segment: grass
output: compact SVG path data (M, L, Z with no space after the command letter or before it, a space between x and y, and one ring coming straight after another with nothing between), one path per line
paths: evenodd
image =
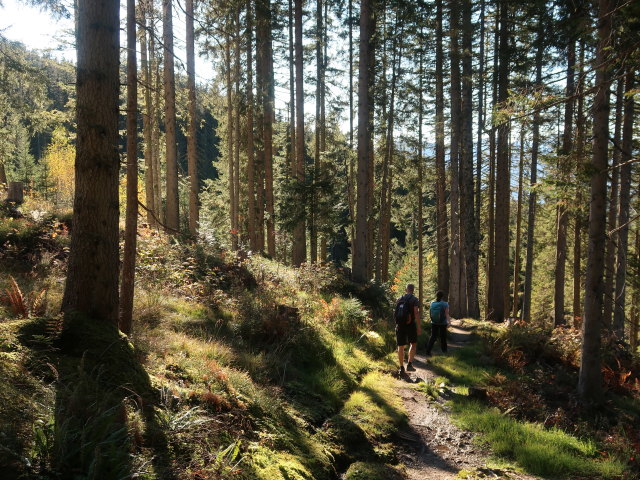
M580 476L607 478L619 478L625 471L625 465L620 460L603 456L599 453L596 443L588 439L580 439L556 428L546 428L540 424L517 420L485 404L469 399L467 395L468 387L485 385L487 380L497 374L513 377L512 373L499 370L492 365L484 365L486 356L479 341L456 350L446 356L434 356L430 361L436 373L449 380L444 383L451 384L453 393L450 400L452 418L460 427L480 434L480 440L488 445L494 453L500 457L514 462L528 473L548 478L574 478ZM443 380L438 377L433 384L425 384L419 388L431 396L437 396L437 385Z

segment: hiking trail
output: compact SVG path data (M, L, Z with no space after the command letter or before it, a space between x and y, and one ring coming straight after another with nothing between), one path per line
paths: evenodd
M449 386L439 385L440 395L436 401L410 386L421 381L432 381L439 376L425 355L423 346L414 359L415 372L408 372L408 378L398 379L399 391L408 414L408 423L398 434L403 444L403 452L400 456L400 463L404 465L407 480L443 480L454 479L461 470L475 472L470 478L478 478L513 480L535 480L535 477L508 470L486 467L491 454L488 449L474 441L476 434L462 429L452 423L446 403L453 393ZM463 322L454 320L449 330L449 354L471 340L471 331L464 329ZM438 343L433 350L434 357L441 354Z

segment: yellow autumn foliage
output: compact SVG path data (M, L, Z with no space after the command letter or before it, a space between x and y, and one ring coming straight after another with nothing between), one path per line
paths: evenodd
M73 202L75 175L74 169L75 155L75 147L69 143L69 141L63 129L56 129L53 133L52 141L47 150L44 159L48 173L50 184L53 186L55 203L58 206L72 206Z

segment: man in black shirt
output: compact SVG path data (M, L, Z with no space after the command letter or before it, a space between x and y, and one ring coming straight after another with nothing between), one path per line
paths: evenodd
M421 332L419 305L419 299L413 295L414 289L414 284L408 284L404 295L397 300L396 304L396 318L401 310L406 309L407 313L406 320L400 321L397 317L396 319L396 337L398 349L399 371L400 376L405 374L404 359L404 351L406 345L410 345L408 357L407 371L416 371L412 364L416 351L417 339Z

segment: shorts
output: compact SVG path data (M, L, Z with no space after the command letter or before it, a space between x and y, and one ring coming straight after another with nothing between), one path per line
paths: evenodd
M396 340L397 346L403 346L415 343L417 343L417 326L415 322L408 325L396 325Z

